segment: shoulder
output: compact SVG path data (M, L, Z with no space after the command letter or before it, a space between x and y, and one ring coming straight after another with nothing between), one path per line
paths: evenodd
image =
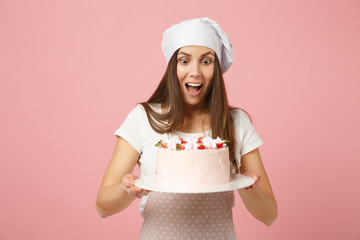
M161 113L161 105L159 104L140 103L139 103L134 107L128 115L128 118L138 121L147 121L150 116L153 117L154 112L156 114Z
M131 111L132 114L139 115L146 115L146 109L143 105L142 103L138 103ZM150 104L147 105L152 108Z
M147 104L145 105L150 108L152 110L156 112L162 111L161 110L161 104L157 103L140 103L134 108L138 111L142 111L145 112L146 110L146 106L145 108L143 104Z
M133 117L138 116L144 113L145 112L144 108L141 104L137 104L134 108L131 109L128 115L128 117L132 116Z
M242 120L245 121L249 121L250 123L250 119L246 112L245 111L239 108L234 108L230 110L231 117L232 117L234 121Z
M129 122L130 123L134 123L134 122L142 119L146 114L144 107L143 108L142 104L137 104L136 106L131 109L128 113L125 121Z
M235 130L238 129L241 131L246 131L254 129L254 127L251 119L248 113L243 110L239 108L235 108L230 111Z
M135 108L134 107L133 112L134 110L139 112L144 111L145 111L144 106L140 103L138 104L137 104Z

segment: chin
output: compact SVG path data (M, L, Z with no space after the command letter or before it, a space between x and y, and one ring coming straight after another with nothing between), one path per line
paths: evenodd
M184 102L186 106L191 107L199 107L205 104L203 103L205 102L199 101L188 101L184 100L186 101Z

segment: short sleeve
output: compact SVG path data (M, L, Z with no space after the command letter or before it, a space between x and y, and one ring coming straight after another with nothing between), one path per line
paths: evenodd
M254 127L247 116L246 115L241 109L232 109L231 113L234 123L236 139L236 150L235 157L240 165L241 156L242 156L248 153L257 148L263 144L262 140L256 131Z
M125 140L137 151L141 154L141 143L140 139L139 130L141 122L141 111L145 111L139 106L141 105L137 105L129 114L119 128L115 131L114 135L122 137Z

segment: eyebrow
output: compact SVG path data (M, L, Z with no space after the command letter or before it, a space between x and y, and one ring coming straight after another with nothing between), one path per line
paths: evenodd
M201 55L201 57L205 56L209 54L214 55L212 56L216 56L210 51L207 52ZM182 54L187 56L191 56L191 54L181 51L177 54Z

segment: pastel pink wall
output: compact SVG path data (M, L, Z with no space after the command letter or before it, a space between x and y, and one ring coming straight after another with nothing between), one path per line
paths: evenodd
M217 21L229 35L234 46L235 62L225 77L231 103L246 109L252 115L256 128L266 143L260 150L279 204L279 217L273 226L267 227L252 218L238 197L234 211L236 228L239 239L360 239L359 138L360 107L360 4L359 0L253 1L165 1L95 1L76 0L48 1L44 0L22 1L1 0L0 5L0 102L1 106L0 163L0 239L136 239L141 225L141 219L137 209L138 201L123 213L104 219L97 215L94 205L98 188L116 141L113 133L136 103L147 99L155 88L165 69L165 60L160 49L162 33L169 26L182 20L206 16Z

